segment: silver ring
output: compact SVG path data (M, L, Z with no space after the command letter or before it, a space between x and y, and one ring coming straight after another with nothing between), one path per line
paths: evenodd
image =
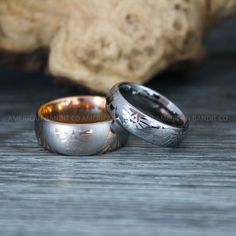
M126 143L128 136L128 132L123 129L119 124L110 117L106 110L106 99L102 97L86 96L78 96L76 97L68 97L52 101L40 107L37 113L35 121L35 129L37 138L40 144L47 150L61 154L68 155L92 155L112 151L122 146Z
M155 91L140 85L128 83L121 83L114 86L111 90L107 98L107 109L111 116L119 122L127 131L148 142L153 144L165 147L170 147L177 146L183 139L188 128L188 120L180 109L168 99Z

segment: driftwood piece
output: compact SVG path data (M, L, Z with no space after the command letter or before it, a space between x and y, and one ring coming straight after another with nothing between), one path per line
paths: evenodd
M15 53L30 53L41 48L49 48L49 70L55 77L63 77L94 90L106 93L115 82L130 81L138 83L143 83L159 72L176 62L197 58L202 54L202 40L205 34L215 25L236 12L236 0L102 0L48 0L44 1L32 0L0 0L0 49Z

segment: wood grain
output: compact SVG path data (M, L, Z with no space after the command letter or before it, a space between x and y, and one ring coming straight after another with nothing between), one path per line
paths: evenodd
M11 235L100 235L104 236L119 235L189 235L235 235L236 229L236 95L236 49L235 45L236 35L236 20L231 20L220 29L214 32L206 43L210 51L210 55L204 65L186 72L163 75L147 85L169 97L187 113L191 120L190 131L187 138L181 146L175 149L167 149L152 146L132 136L127 146L119 151L100 156L86 157L68 157L51 154L39 147L34 136L33 124L34 114L38 106L51 99L64 96L89 93L80 89L71 91L55 86L49 78L45 78L42 74L30 74L1 70L0 107L0 235L6 236Z

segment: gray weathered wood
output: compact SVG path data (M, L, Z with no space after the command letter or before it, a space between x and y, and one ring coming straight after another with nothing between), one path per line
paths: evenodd
M117 152L91 157L68 157L51 154L39 147L34 136L33 125L34 113L38 106L51 99L85 92L83 91L70 91L54 86L49 78L45 78L41 75L30 75L2 70L0 76L0 117L1 121L0 132L0 236L15 235L100 235L104 236L119 235L218 235L235 235L236 229L236 97L235 89L236 85L236 21L233 20L211 35L207 43L211 53L209 58L202 67L190 70L185 76L180 74L164 75L147 85L163 93L183 108L192 120L189 135L182 145L175 149L158 148L132 137L127 146ZM212 118L215 114L215 120L207 121L198 115L205 115L205 118Z

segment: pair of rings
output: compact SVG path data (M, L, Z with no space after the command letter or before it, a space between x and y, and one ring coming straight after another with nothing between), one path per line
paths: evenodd
M47 150L61 154L68 155L93 155L107 152L115 150L122 146L124 146L130 133L152 144L167 147L173 147L178 145L183 139L188 128L188 120L182 111L168 99L155 91L144 86L128 83L120 83L113 87L107 97L89 96L80 96L64 98L52 101L40 107L36 114L35 125L36 136L40 144Z

